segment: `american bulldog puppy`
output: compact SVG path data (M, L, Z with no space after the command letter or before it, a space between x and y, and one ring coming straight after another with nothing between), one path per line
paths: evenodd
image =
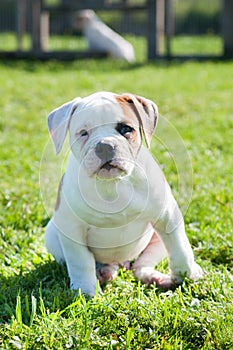
M138 279L147 284L155 283L160 288L168 289L180 284L185 276L195 280L202 277L202 269L195 263L193 252L185 232L184 220L167 182L160 168L148 150L158 118L158 108L153 102L145 98L128 93L120 95L109 92L98 92L84 98L77 98L59 107L48 115L48 128L57 153L61 151L65 138L68 132L71 151L66 170L60 182L54 214L46 227L45 240L47 248L58 262L65 262L70 279L71 289L79 290L93 297L97 290L101 293L101 284L116 277L118 267L128 261L133 261L131 268ZM170 271L168 275L155 270L155 266L168 255Z

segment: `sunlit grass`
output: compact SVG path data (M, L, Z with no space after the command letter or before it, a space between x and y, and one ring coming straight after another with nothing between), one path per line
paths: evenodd
M233 201L232 182L233 119L232 96L232 62L204 63L156 63L130 65L126 63L106 59L102 60L81 60L73 62L4 61L0 63L0 82L1 86L0 109L0 168L1 178L0 201L0 320L0 348L7 349L188 349L223 350L233 348L233 316L232 252L233 234L232 205ZM178 201L183 194L177 190L178 177L176 165L166 147L170 133L162 127L162 117L167 118L176 129L189 155L193 173L190 180L192 194L189 207L185 214L186 229L197 260L205 270L205 278L195 283L186 280L183 286L172 292L160 292L155 286L149 287L139 284L130 271L121 271L116 280L105 288L103 296L89 300L70 291L66 269L56 264L46 251L43 238L45 226L49 218L40 194L41 185L39 179L43 150L49 139L46 122L46 117L51 110L76 96L85 96L100 90L112 91L121 93L127 91L150 98L158 104L161 116L152 145L152 152L161 165ZM160 265L161 271L167 271L167 261ZM135 46L139 58L141 46ZM53 165L56 170L56 158L54 154Z
M221 55L222 53L222 40L220 36L208 35L205 35L201 36L178 36L171 40L171 53L175 55L184 54L199 55L203 55L207 54L211 55Z

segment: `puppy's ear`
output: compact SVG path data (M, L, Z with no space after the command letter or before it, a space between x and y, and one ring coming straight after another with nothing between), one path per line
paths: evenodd
M139 96L134 95L138 103L136 103L137 110L138 110L141 122L142 129L147 147L149 148L150 146L151 141L158 119L158 109L157 105L153 102L152 101L140 96Z
M61 151L67 132L69 125L70 120L73 113L77 107L78 104L82 99L79 97L73 100L68 102L57 108L50 113L48 117L48 129L56 150L56 154L57 154Z

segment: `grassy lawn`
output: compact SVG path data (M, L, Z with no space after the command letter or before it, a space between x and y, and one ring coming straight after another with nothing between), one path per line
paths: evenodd
M232 206L233 200L232 179L233 119L232 92L233 88L232 76L233 62L166 64L162 63L138 64L131 66L125 63L107 60L86 60L63 64L58 62L0 62L1 93L0 98L0 157L1 161L0 218L1 223L0 244L0 349L197 349L233 349L233 296L232 253L233 233ZM84 96L101 89L121 93L127 91L142 95L155 101L160 109L161 117L151 150L161 164L185 215L186 229L197 261L205 271L205 278L195 283L188 280L173 292L160 292L155 286L147 287L137 282L130 271L120 271L119 276L104 289L104 293L100 298L87 299L70 291L66 269L56 264L46 251L43 240L44 229L49 217L49 210L41 196L45 186L38 178L44 174L43 151L49 139L46 124L46 116L54 108L78 95ZM179 188L180 176L187 170L188 178L183 190ZM176 155L179 149L184 153L184 162L178 165ZM55 155L51 155L50 165L57 167ZM167 261L160 265L161 271L167 271ZM190 194L184 206L185 192ZM53 188L57 185L55 181L48 186Z

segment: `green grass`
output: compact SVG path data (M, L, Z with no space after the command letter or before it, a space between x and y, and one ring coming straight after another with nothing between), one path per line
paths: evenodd
M171 41L171 53L174 55L183 55L181 54L190 55L208 55L206 54L213 55L221 55L223 50L222 47L222 42L221 37L208 34L210 35L196 36L188 36L182 35L174 37Z
M233 197L232 186L233 112L232 103L232 62L167 64L129 64L107 60L76 61L72 63L46 62L0 62L1 95L0 100L0 154L1 162L0 219L1 223L0 244L0 348L5 349L211 349L233 349L233 316L232 235L233 231L232 208ZM192 171L185 191L193 191L189 208L185 212L186 229L197 260L205 271L205 278L195 283L186 280L183 286L172 292L160 292L155 286L147 287L137 282L130 272L121 271L114 282L105 287L103 297L87 299L70 291L66 269L56 264L46 251L43 240L43 234L48 218L40 192L41 187L39 181L40 163L44 148L48 140L46 116L53 108L78 95L84 96L99 90L137 93L153 100L159 105L161 116L151 151L160 162L178 200L182 204L183 193L178 188L179 176L176 166L176 146L172 150L169 135L175 135L175 141L183 140L183 151L189 153ZM161 271L167 271L167 261L160 265ZM171 124L166 129L165 116ZM53 156L53 165L56 170L56 158ZM177 133L171 128L176 127Z

